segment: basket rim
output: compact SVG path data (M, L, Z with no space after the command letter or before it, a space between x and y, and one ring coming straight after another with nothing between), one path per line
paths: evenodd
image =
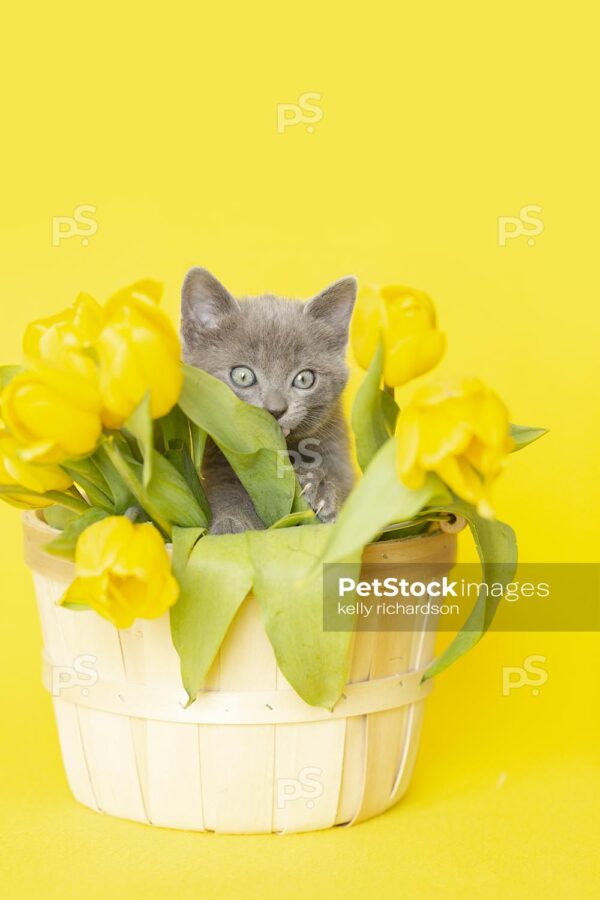
M458 529L454 528L447 530L441 527L427 533L369 543L365 547L363 553L363 562L379 562L388 559L391 553L396 558L391 561L403 562L418 561L412 551L417 550L416 557L430 558L437 548L441 551L445 548L452 555L455 550L457 530L462 530L462 524ZM74 577L75 565L72 560L47 553L44 549L44 545L61 532L44 521L42 517L43 509L23 511L22 519L25 547L25 562L33 571L41 571L61 577ZM173 550L170 543L165 545L170 555Z

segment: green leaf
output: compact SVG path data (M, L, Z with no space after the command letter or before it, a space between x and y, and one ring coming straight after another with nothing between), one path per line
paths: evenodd
M162 431L165 448L168 450L171 446L173 441L181 441L184 446L191 448L190 433L190 423L180 407L177 404L167 415L158 420L158 424Z
M153 424L151 414L151 399L148 392L123 426L124 430L136 439L143 461L143 484L146 488L150 482L152 476L153 454Z
M91 456L77 460L70 460L61 466L86 493L92 505L100 507L108 511L114 512L115 508L111 495L110 487L103 474Z
M190 427L192 440L193 460L195 466L198 472L201 472L208 435L207 432L194 423L190 423Z
M345 502L334 526L325 551L324 562L334 562L349 558L359 557L365 545L373 540L385 526L410 520L425 507L438 502L451 501L451 494L437 476L429 473L422 488L410 491L399 481L396 471L396 438L390 438L378 452Z
M135 499L126 482L116 469L114 465L107 456L105 447L102 444L95 453L93 457L94 464L99 471L108 487L109 493L112 499L113 508L116 514L122 514L131 506Z
M188 418L211 437L224 455L250 496L261 520L268 527L291 511L296 489L296 478L292 467L277 465L283 454L287 455L287 448L283 434L275 419L266 411L239 400L225 384L202 370L184 365L184 384L179 403Z
M318 524L319 520L314 511L310 508L308 509L291 513L276 522L270 526L270 530L272 530L309 524Z
M273 648L279 667L294 689L306 703L331 709L340 697L349 676L351 631L327 632L323 630L323 576L321 568L316 566L325 549L331 526L317 525L266 532L246 532L254 573L254 593L260 605L266 632ZM357 562L354 573L348 566L349 574L358 577L360 566Z
M143 486L143 465L132 458L126 456L107 442L105 446L112 462L118 469L119 474L126 479L127 484L138 503L148 514L153 521L170 536L171 526L208 528L208 520L193 492L184 478L170 462L156 451L152 450L152 478L147 486Z
M143 483L143 464L134 459L123 450L123 444L119 448L113 439L109 439L103 444L98 452L104 459L104 465L110 465L139 505L165 534L170 537L173 525L208 529L208 519L192 489L174 465L156 451L152 450L152 478L146 487Z
M13 378L25 371L23 367L16 365L6 365L4 366L0 366L0 390L3 390L10 382Z
M300 513L308 513L313 512L312 508L306 499L302 491L299 481L296 478L295 492L290 515L294 515ZM274 523L275 526L278 523Z
M78 514L71 510L56 505L43 509L43 515L44 519L49 526L57 530L62 531L66 528L69 523L77 518Z
M483 581L489 585L493 583L500 583L506 586L513 578L516 571L518 558L516 537L514 531L505 523L495 520L486 519L478 515L474 507L456 497L452 503L441 506L438 511L448 511L467 520L473 535L482 567ZM489 596L482 592L462 629L442 654L425 672L424 680L440 673L475 645L490 626L501 598Z
M84 513L90 508L88 503L86 503L79 493L73 490L73 492L68 491L64 492L50 491L38 496L42 496L45 500L49 500L68 509L72 510L78 513Z
M204 515L206 523L210 522L211 516L211 510L206 495L202 486L198 472L192 460L187 445L183 445L178 447L174 447L166 452L166 457L182 476L193 493L196 500ZM174 444L176 440L172 439L170 444Z
M48 543L44 545L44 550L54 555L71 559L74 558L75 549L78 538L89 526L105 518L110 514L106 511L98 508L89 508L86 512L69 522L64 529L61 534Z
M136 439L131 435L124 431L115 431L110 436L112 440L121 453L132 457L139 462L143 461L142 455L139 449L139 445Z
M61 607L73 611L88 611L92 608L88 604L72 602L73 601L65 601L61 599L56 603Z
M173 643L180 656L182 678L191 703L195 699L236 614L251 589L260 604L265 628L281 670L294 689L307 703L331 709L340 696L348 677L352 632L323 632L322 571L314 568L324 549L332 526L317 525L297 528L203 537L200 529L173 529L173 568L181 589L180 597L170 612Z
M194 492L185 479L167 459L154 451L153 456L153 477L145 490L152 503L171 524L181 527L193 527L208 528L208 517L203 510Z
M203 532L196 528L175 528L173 532L173 570L180 586L180 596L170 611L171 632L174 645L180 657L182 680L191 704L200 689L233 619L252 586L252 568L248 557L245 534L226 535L201 537Z
M361 469L365 470L377 452L389 438L391 433L389 429L383 405L383 397L387 395L381 389L381 385L384 357L384 350L381 341L361 385L356 394L352 409L351 422L354 434L357 458Z
M90 508L88 504L81 498L72 493L67 492L49 491L42 493L35 492L19 484L9 484L11 485L0 484L0 497L15 505L22 507L23 505L19 498L26 498L29 504L35 508L36 501L42 501L40 506L45 506L48 501L79 513L84 512Z
M510 434L514 441L513 453L532 443L548 432L548 429L526 426L522 426L511 424L510 429Z
M397 420L400 410L393 395L393 389L391 389L391 394L387 389L381 391L381 398L382 410L390 436L393 435L395 431Z
M121 441L117 445L116 436L112 436L101 444L97 452L98 457L105 468L113 467L114 471L111 480L121 479L124 489L133 497L154 523L166 536L170 537L172 532L171 523L168 517L164 517L161 511L155 504L142 483L142 464L128 456Z

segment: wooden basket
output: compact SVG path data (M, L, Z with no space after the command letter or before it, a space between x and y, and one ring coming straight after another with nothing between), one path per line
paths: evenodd
M419 683L433 653L434 629L400 632L359 632L354 639L350 682L333 712L306 705L295 693L278 668L254 598L249 595L232 624L198 700L186 710L177 654L171 643L168 614L156 620L137 620L130 629L119 630L93 612L75 612L55 606L74 574L72 563L46 554L42 548L55 533L34 513L24 514L26 560L33 573L44 639L44 682L52 697L67 780L76 799L96 811L157 826L226 833L295 832L355 824L381 813L402 797L408 787L416 757L426 695L432 682ZM456 534L441 532L432 535L369 545L362 562L453 564L456 550Z

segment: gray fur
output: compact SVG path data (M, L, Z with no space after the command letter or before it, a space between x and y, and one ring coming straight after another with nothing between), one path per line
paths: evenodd
M349 453L347 431L342 413L340 397L347 380L347 370L344 358L350 318L356 296L356 280L351 277L341 279L307 302L268 295L237 300L206 269L194 268L189 271L182 289L182 338L185 361L208 372L228 385L240 399L268 410L276 416L285 434L289 453L306 498L323 523L333 521L352 486L353 476ZM246 492L220 452L210 443L206 453L203 469L206 490L213 513L212 533L234 532L263 527ZM257 385L240 387L232 382L230 374L234 366L249 366L257 376ZM292 385L295 376L306 368L317 374L314 386L305 391Z

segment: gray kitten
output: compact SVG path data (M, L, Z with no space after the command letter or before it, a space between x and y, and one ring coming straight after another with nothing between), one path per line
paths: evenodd
M356 278L350 277L339 280L307 303L267 295L236 300L212 274L201 268L193 268L188 272L182 288L182 319L181 330L185 361L208 372L228 385L240 399L269 411L278 421L286 438L289 455L306 498L322 522L333 522L354 481L340 397L348 376L344 358L350 318L356 297ZM227 533L263 528L247 493L218 449L209 441L203 467L205 488L213 513L211 533Z

